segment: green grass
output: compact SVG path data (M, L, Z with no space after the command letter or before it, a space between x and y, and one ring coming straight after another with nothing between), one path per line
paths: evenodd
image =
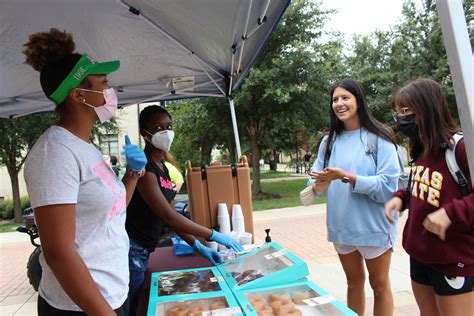
M269 179L276 178L287 177L291 176L291 174L287 172L277 171L265 170L261 170L260 173L260 178L263 179ZM251 171L251 178L252 176L252 169Z
M0 233L9 232L15 232L17 227L21 226L22 225L18 223L14 223L14 221L13 220L0 224Z
M253 200L253 211L260 211L269 209L289 207L300 206L302 205L299 198L299 192L306 187L307 179L299 179L297 180L285 180L273 182L261 182L262 191L266 193L271 193L278 194L282 197L277 199L259 200ZM324 195L323 197L316 200L314 204L326 203L326 199Z

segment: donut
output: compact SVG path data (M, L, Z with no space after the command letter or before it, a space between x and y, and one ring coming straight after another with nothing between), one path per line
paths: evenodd
M252 306L261 304L268 305L266 300L264 298L257 295L256 296L249 298L249 300Z
M293 301L296 304L304 304L303 300L316 296L309 291L297 291L292 293Z
M256 299L263 299L263 297L257 294L250 293L252 294L246 294L246 295L249 300Z
M286 293L274 293L276 294L271 294L269 298L270 298L270 301L278 301L276 300L283 301L287 301L291 300L291 298L290 294Z
M203 314L201 313L209 310L208 307L202 305L198 305L191 308L189 313L188 316L200 316Z
M214 310L218 309L227 308L228 306L225 302L221 301L217 301L213 303L210 306L210 310Z
M272 302L271 303L271 307L274 313L276 314L282 310L282 309L293 308L295 307L293 303L290 299L286 300L275 300Z
M291 307L289 308L281 308L279 312L275 315L280 316L302 316L302 312L297 308L295 307Z
M190 310L190 309L188 306L184 305L177 305L167 310L167 316L187 316Z
M260 304L253 305L253 307L257 313L258 316L273 316L273 312L272 308L265 303L258 303Z

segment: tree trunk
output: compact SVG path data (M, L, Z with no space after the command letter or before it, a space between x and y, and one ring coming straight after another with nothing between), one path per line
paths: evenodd
M261 193L260 172L260 167L259 162L261 154L260 149L258 145L258 129L254 126L250 126L249 130L250 140L251 138L252 161L253 172L252 181L253 179L252 186L252 195L255 196Z
M22 213L20 196L19 183L18 176L19 172L20 171L16 170L15 166L7 165L7 169L11 180L12 192L14 209L14 213L15 223L19 223L22 222Z
M212 158L211 157L212 149L212 145L208 144L202 144L201 151L201 165L206 165L210 164Z

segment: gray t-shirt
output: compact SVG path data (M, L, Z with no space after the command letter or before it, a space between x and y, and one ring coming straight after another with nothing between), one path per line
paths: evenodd
M87 266L96 285L104 297L113 309L119 308L127 298L129 278L128 256L129 242L125 228L126 208L126 191L123 184L106 164L101 154L95 146L77 137L62 127L52 126L38 140L27 157L24 174L32 207L60 204L75 204L75 247ZM43 272L38 293L52 306L63 310L81 310L66 294L41 255L40 260Z

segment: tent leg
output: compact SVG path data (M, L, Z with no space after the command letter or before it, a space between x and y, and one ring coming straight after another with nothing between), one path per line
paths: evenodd
M234 101L232 98L228 98L229 102L230 109L232 121L233 128L236 145L236 152L237 158L236 156L236 161L240 161L239 160L241 156L241 152L240 143L239 134L237 126L236 116L235 112Z
M455 96L464 137L469 166L471 175L474 175L474 120L473 79L474 65L471 47L464 14L462 0L437 0L437 7L449 64L450 70L452 76Z

